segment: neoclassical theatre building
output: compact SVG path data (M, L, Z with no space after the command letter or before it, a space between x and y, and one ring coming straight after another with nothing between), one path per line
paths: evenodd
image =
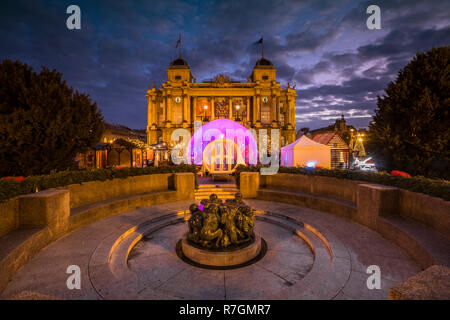
M187 62L180 56L171 62L167 72L167 80L158 90L155 86L147 91L148 109L147 143L151 145L164 142L171 147L171 133L177 128L187 128L193 135L194 121L200 121L204 124L217 119L225 118L239 123L247 128L254 128L259 135L259 129L266 129L270 138L270 130L276 128L280 130L280 147L295 141L296 128L295 123L295 100L297 96L295 88L281 88L280 83L276 81L276 70L272 63L263 56L257 61L247 82L232 81L226 76L220 75L209 81L197 82Z

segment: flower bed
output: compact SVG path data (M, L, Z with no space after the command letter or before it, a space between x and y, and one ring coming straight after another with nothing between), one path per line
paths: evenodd
M446 180L434 179L429 179L421 176L411 177L406 177L406 175L391 175L387 173L377 173L352 170L341 170L337 169L333 170L325 169L312 169L301 167L280 167L278 173L285 173L298 174L333 177L342 179L366 181L372 183L396 187L411 191L425 194L441 198L447 201L450 201L450 182ZM247 166L241 165L236 168L236 182L239 186L239 176L241 172L259 172L261 166Z
M158 167L136 168L122 167L119 169L95 169L79 171L64 171L53 173L48 175L44 175L24 177L10 177L0 178L0 202L23 194L27 194L48 189L79 183L93 181L104 181L116 178L123 178L143 175L164 173L193 172L194 174L198 171L198 167L191 165L180 165L176 166L164 166Z

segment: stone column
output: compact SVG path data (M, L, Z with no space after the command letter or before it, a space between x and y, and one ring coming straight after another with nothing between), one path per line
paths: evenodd
M152 110L153 118L152 116L153 120L152 118L152 125L154 122L156 126L157 125L158 119L157 108L158 110L157 106L158 107L157 105L157 101L156 97L153 97Z
M294 95L291 99L290 116L291 117L290 121L293 126L295 126L295 99Z
M185 108L185 95L183 95L179 98L183 99L180 101L181 106L182 118L181 122L182 124L185 119L185 113L186 115Z
M192 122L193 124L196 120L197 114L197 97L195 97L197 96L193 97L193 115Z
M250 97L247 97L246 100L247 115L246 116L248 122L251 121L250 118Z
M183 96L183 103L184 105L183 110L184 108L183 120L186 120L187 123L190 123L191 121L191 117L189 107L190 98L189 95L185 94Z
M280 108L279 103L280 105L280 99L278 95L276 98L276 121L279 122L280 120L280 116L279 118L280 112Z
M261 120L261 96L259 95L257 95L256 100L256 120L262 121Z
M252 98L252 103L253 101L252 106L253 104L252 108L252 112L253 110L252 115L253 115L252 120L252 125L255 125L257 120L257 111L256 100L256 96L255 94Z
M270 123L272 126L272 121L275 120L275 108L276 106L275 107L276 100L275 102L275 97L272 95L270 99Z
M149 96L148 99L148 123L147 127L150 128L153 122L152 121L153 117L152 102L152 96Z
M233 120L233 114L232 103L232 99L233 98L229 97L229 119L232 120Z
M163 121L167 121L168 120L167 117L167 97L165 94L163 97Z
M286 99L286 111L284 115L284 121L286 125L291 122L290 113L291 115L291 99L290 101L289 96L287 96Z
M172 97L171 95L167 95L167 120L170 120L173 125L173 120L172 103Z
M215 119L215 110L214 101L214 97L211 97L211 109L212 107L211 114L211 121Z

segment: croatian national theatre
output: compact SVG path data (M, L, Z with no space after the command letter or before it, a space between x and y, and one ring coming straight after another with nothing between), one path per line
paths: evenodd
M295 141L296 134L295 117L295 100L297 96L295 88L281 88L280 83L276 81L276 70L271 62L262 56L256 63L250 76L246 82L232 81L226 76L220 75L209 81L199 82L192 75L190 67L180 54L178 58L171 62L167 72L167 81L162 84L162 88L149 88L146 95L148 102L147 144L152 145L163 142L172 147L171 134L176 128L185 128L194 133L194 121L200 121L204 124L217 119L227 119L237 122L248 129L253 128L259 135L259 130L266 129L269 137L272 129L279 129L280 147Z

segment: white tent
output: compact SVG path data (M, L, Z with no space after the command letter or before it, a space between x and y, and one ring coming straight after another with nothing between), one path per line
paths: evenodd
M316 166L324 168L331 168L331 147L314 141L303 135L296 141L286 146L281 148L281 159L280 157L281 166L289 167L304 166Z

